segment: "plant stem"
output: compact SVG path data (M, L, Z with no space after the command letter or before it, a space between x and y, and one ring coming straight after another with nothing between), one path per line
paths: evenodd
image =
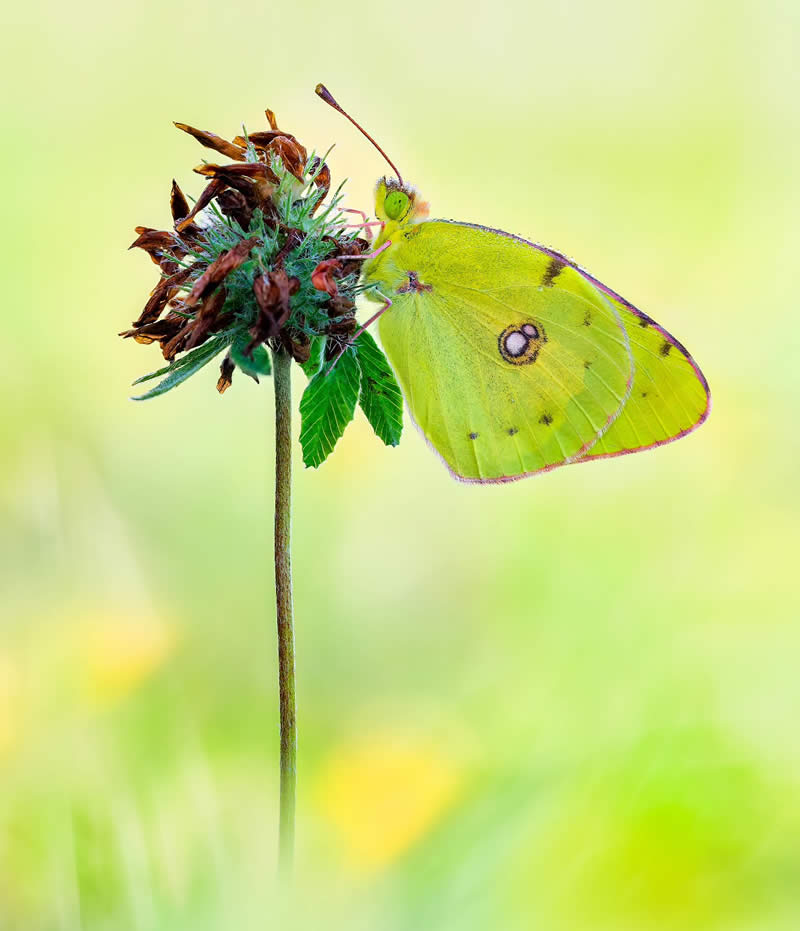
M295 658L290 545L291 527L291 357L284 348L273 350L273 366L275 401L275 433L276 461L274 542L280 709L280 811L279 834L279 870L285 875L291 872L294 850L296 789L296 758L297 744L295 678Z

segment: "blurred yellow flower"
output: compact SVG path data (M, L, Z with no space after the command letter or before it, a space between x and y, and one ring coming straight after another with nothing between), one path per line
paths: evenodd
M166 659L173 649L176 639L175 632L157 618L144 616L112 616L89 623L86 628L82 645L85 659L85 688L90 697L100 703L112 702L125 696L151 675Z
M359 740L336 748L322 766L316 796L323 815L334 825L353 864L364 871L380 868L399 857L430 830L454 801L460 782L460 775L451 761L445 759L430 746L407 741L402 738L382 736L372 740Z

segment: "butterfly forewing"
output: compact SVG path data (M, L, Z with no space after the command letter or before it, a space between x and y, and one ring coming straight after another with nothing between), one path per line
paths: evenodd
M473 481L493 481L519 477L579 458L591 449L622 408L631 388L632 364L625 331L611 302L575 274L574 293L541 282L547 267L525 245L492 237L487 244L485 232L431 221L417 226L409 239L401 239L381 278L382 287L392 287L394 307L381 318L382 343L399 377L413 418L456 476ZM441 239L455 235L457 248L442 250ZM432 235L436 249L425 241Z

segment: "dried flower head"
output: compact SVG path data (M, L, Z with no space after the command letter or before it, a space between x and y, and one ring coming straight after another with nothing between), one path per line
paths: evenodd
M356 334L355 299L361 289L359 257L368 251L370 242L359 234L366 225L349 224L341 208L342 186L329 198L332 177L324 159L309 153L294 135L279 129L273 111L266 110L269 130L237 136L231 141L180 122L174 125L230 162L205 162L193 169L208 182L192 206L174 179L170 192L171 231L138 226L132 248L141 248L160 269L160 277L139 316L121 335L142 344L158 343L167 365L135 381L162 380L136 400L155 398L185 381L214 358L223 355L217 387L221 394L231 386L236 368L255 379L271 373L270 351L288 351L312 379L301 402L303 453L307 465L320 465L352 418L358 400L376 432L389 445L398 443L402 424L400 394L386 359L368 333ZM326 362L338 360L332 372Z

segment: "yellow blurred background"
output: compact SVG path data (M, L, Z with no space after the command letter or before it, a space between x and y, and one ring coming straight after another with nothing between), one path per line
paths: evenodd
M211 3L30 0L6 11L0 47L4 91L0 443L0 927L11 930L312 928L608 931L795 931L800 923L800 680L798 676L798 331L794 270L800 242L798 6L787 2L555 3ZM397 450L383 448L360 416L319 472L296 470L295 557L300 730L298 855L295 900L276 892L277 706L271 559L271 385L239 378L221 398L213 366L170 395L139 406L128 401L130 381L157 366L158 352L118 340L156 280L146 255L126 252L136 224L164 227L172 178L197 197L201 148L170 125L173 118L226 135L263 126L265 105L311 149L329 147L334 179L349 178L348 205L372 210L372 185L385 166L361 137L312 93L321 80L377 137L439 215L496 226L563 250L665 325L692 351L711 382L715 411L697 434L655 452L597 463L498 488L454 484L411 427Z

